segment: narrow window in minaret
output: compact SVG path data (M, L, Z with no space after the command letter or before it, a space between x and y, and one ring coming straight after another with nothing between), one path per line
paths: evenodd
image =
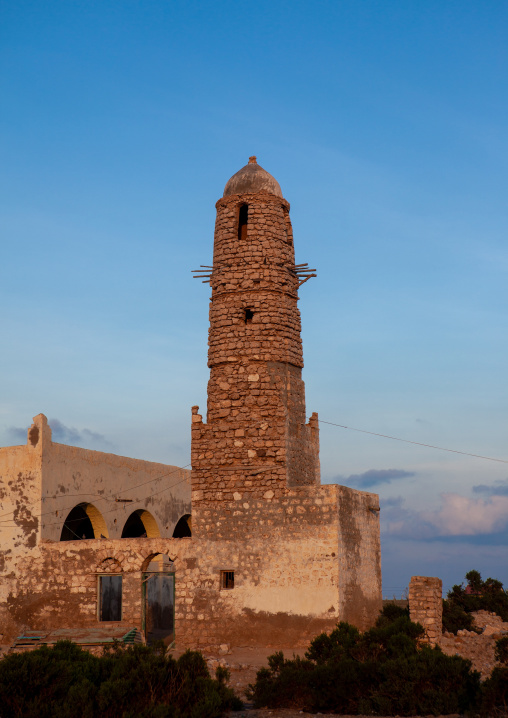
M289 217L289 213L286 207L283 207L283 211L285 223L285 227L286 239L287 243L291 246L293 246L293 238L292 229Z
M244 204L240 206L239 214L238 233L238 240L245 240L247 237L248 212L248 204Z
M252 318L253 320L254 313L251 309L247 308L245 310L245 314L244 319L246 324L248 324L252 323Z

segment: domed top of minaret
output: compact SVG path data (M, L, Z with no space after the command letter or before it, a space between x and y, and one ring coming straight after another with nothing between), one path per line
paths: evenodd
M265 170L258 164L255 156L251 156L247 164L231 177L225 187L223 197L238 194L264 192L278 196L283 197L279 183Z

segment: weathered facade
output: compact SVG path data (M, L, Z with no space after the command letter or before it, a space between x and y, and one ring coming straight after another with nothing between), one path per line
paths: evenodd
M22 629L52 628L91 625L98 621L98 576L116 571L127 572L135 566L139 576L154 541L168 540L174 535L190 535L190 472L180 468L53 443L45 415L35 416L25 445L0 448L0 632L6 642ZM142 627L134 617L142 614L131 607L131 592L140 606L141 595L124 580L122 617L126 624ZM134 561L129 561L123 551L137 546L140 542L143 548ZM110 544L118 546L115 553L104 547Z
M364 629L374 621L381 604L381 583L378 496L341 486L320 484L318 415L306 420L298 289L309 275L295 264L289 208L277 182L252 159L230 180L217 206L213 264L208 273L212 292L210 307L208 404L205 422L197 407L192 408L192 472L52 443L45 417L36 416L26 446L0 449L1 498L0 503L0 548L2 627L9 636L21 627L34 628L96 625L100 619L145 629L148 634L154 600L157 612L174 588L176 643L189 646L240 645L303 645L316 633L333 627L338 620L348 620Z

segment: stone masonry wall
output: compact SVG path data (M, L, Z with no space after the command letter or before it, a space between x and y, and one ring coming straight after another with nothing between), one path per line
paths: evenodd
M86 540L57 543L46 542L18 557L15 566L17 576L16 590L10 593L0 613L4 641L12 639L20 630L97 626L98 606L98 575L106 573L121 573L123 577L122 621L112 625L142 628L142 572L155 554L164 553L174 561L176 598L175 626L178 645L182 647L204 647L228 643L238 645L304 645L314 633L333 627L337 619L336 608L333 604L336 593L337 575L336 562L332 556L333 538L324 531L306 545L285 540L279 530L279 541L271 552L261 550L262 539L253 543L248 552L233 541L223 543L197 542L192 539L158 539ZM221 590L220 570L235 570L235 589Z
M151 558L160 553L168 555L174 564L176 601L175 625L177 646L203 648L222 644L289 647L304 646L319 632L332 629L338 620L347 619L339 602L339 584L345 580L341 572L348 570L337 547L337 486L323 486L311 496L302 489L293 492L285 506L286 513L270 526L262 518L258 528L251 521L247 540L236 541L235 537L216 540L146 538L113 540L109 539L56 542L45 541L18 554L11 566L16 579L0 613L4 640L14 637L20 630L62 627L82 627L98 625L98 575L116 571L123 575L123 616L119 626L142 628L142 574ZM358 608L357 625L365 629L377 614L375 573L352 589ZM362 534L357 555L360 570L370 551L368 541L361 547L376 519L366 510L357 516L356 527ZM234 589L221 588L221 571L235 571ZM307 533L300 520L307 514L314 517L314 523L306 522ZM330 513L334 516L327 521L319 520ZM372 495L364 494L363 499L366 504ZM351 586L350 571L346 583Z
M46 424L40 423L40 432L48 434L43 441L0 450L0 474L3 480L1 538L0 624L4 642L25 629L97 626L98 575L113 570L123 574L123 627L142 627L141 573L151 555L165 552L174 562L176 574L176 638L180 647L207 647L221 644L271 646L304 646L320 631L332 629L338 619L352 619L362 628L369 626L376 614L376 570L368 575L369 563L377 559L372 552L378 517L367 510L377 496L330 485L279 490L263 489L237 494L230 502L211 503L203 512L205 538L164 539L160 538L75 540L63 542L40 540L41 450L50 439ZM220 571L235 572L234 590L221 590ZM355 615L341 597L343 593L354 600Z
M411 621L419 623L425 628L425 636L424 641L432 645L436 645L440 640L442 633L442 583L441 579L434 577L413 576L410 581L409 590L409 603L410 617Z

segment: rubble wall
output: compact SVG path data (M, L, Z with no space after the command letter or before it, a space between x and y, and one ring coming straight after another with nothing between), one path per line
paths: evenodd
M431 645L436 645L440 641L442 633L442 583L441 579L434 577L413 576L410 581L409 590L409 608L411 621L421 624L425 630L425 636L424 640Z

